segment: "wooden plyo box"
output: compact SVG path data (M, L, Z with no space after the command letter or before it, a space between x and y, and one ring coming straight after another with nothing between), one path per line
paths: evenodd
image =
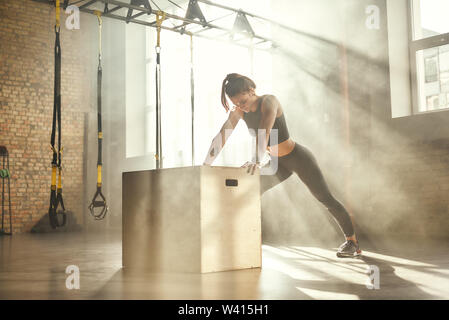
M225 167L195 166L189 167L140 171L123 173L122 227L122 255L123 267L154 272L196 272L201 273L261 267L261 212L259 186L259 169L252 175L248 174L245 168Z

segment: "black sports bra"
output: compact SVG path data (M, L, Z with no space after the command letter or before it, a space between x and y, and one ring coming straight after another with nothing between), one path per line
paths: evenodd
M246 123L249 130L249 132L252 136L256 136L258 128L261 118L261 105L266 95L265 95L260 98L260 101L257 110L253 112L243 113L243 119ZM276 129L278 130L278 140L277 145L289 139L289 134L285 120L284 113L280 117L276 117L275 121L271 130ZM271 146L271 142L269 138L268 146ZM273 132L269 135L273 134Z

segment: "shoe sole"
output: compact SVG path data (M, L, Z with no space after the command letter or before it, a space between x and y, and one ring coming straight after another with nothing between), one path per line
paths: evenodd
M342 258L349 258L360 257L362 255L362 251L360 250L357 251L352 254L346 254L338 252L336 253L337 257Z

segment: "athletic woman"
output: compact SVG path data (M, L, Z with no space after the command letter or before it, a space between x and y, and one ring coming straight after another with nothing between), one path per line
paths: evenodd
M227 113L230 109L226 97L227 96L235 106L231 111L228 118L213 141L203 165L211 165L222 149L230 135L240 119L245 121L251 135L263 141L258 141L257 155L256 159L262 159L267 149L272 161L277 156L278 168L276 174L270 175L260 175L260 191L261 195L266 191L290 177L295 172L319 202L324 205L336 220L347 240L338 248L337 257L353 257L361 254L350 216L344 207L330 192L315 158L311 152L291 139L287 128L282 106L274 95L267 95L259 96L255 94L256 85L250 78L236 73L227 75L223 82L221 100L223 106ZM253 174L256 167L261 168L260 161L254 160L243 165ZM271 145L270 140L270 133L272 129L277 129L279 143ZM261 128L263 134L257 134Z

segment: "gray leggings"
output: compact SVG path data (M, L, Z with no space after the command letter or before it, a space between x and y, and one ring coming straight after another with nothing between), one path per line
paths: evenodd
M295 147L293 151L287 155L278 158L278 169L276 175L260 175L260 189L261 195L266 191L288 178L295 172L308 188L313 195L326 207L336 220L346 237L352 236L354 233L353 225L350 216L344 207L330 192L315 158L311 152L305 147L295 143Z

